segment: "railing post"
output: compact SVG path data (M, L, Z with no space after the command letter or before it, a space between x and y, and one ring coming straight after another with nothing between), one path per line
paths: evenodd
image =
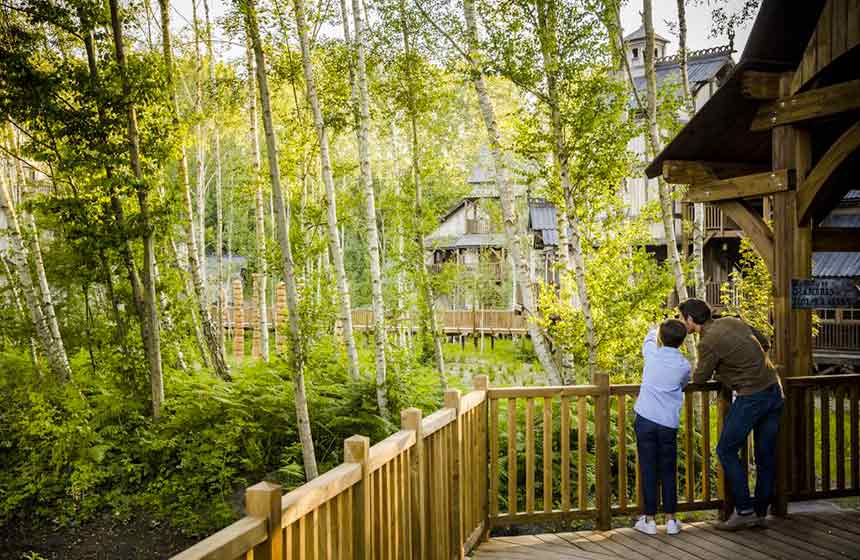
M426 502L426 484L424 476L426 471L424 453L424 440L422 422L422 410L415 408L408 408L401 411L401 427L405 430L415 431L415 444L410 455L409 480L411 499L411 516L412 520L411 527L412 551L413 557L419 560L425 560L428 548L427 541Z
M281 525L282 512L281 507L282 489L280 485L268 482L260 482L246 489L245 498L245 509L249 516L267 519L268 539L253 548L253 556L255 560L280 560L283 556L283 533Z
M362 471L362 480L353 487L353 505L352 520L354 557L358 560L369 560L372 556L371 529L372 525L371 512L370 476L367 466L369 455L369 440L366 436L354 435L344 441L344 462L360 464Z
M476 391L485 391L485 400L482 406L482 413L478 415L478 440L480 447L478 455L481 459L480 468L479 488L481 515L484 524L480 539L485 542L489 536L489 478L489 445L488 441L489 433L489 377L485 375L478 375L473 378L473 386Z
M598 394L595 398L595 415L594 419L595 429L596 459L596 486L597 526L599 530L609 530L611 526L611 481L609 427L610 420L609 407L609 375L605 373L595 373L594 381L598 388Z
M462 426L460 420L460 407L461 395L458 389L449 389L445 391L444 398L445 407L454 410L455 416L453 424L453 436L451 440L450 456L452 465L451 482L451 517L453 525L450 529L452 548L451 552L454 558L464 559L462 524L463 526L461 485L462 477L461 447L462 437Z

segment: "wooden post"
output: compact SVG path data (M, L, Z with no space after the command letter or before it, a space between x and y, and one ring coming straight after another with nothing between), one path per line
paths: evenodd
M260 322L261 316L259 310L259 294L261 275L254 273L252 279L252 303L250 317L252 332L252 342L251 355L253 359L259 359L261 356L261 339Z
M598 388L599 392L595 399L595 411L594 422L595 426L596 466L596 490L597 524L598 530L604 531L611 529L611 503L610 499L611 493L610 487L611 481L609 427L610 420L609 407L609 375L605 373L594 373L594 381Z
M280 485L268 482L261 482L246 489L245 497L246 511L250 516L267 519L268 539L253 548L253 556L254 560L280 560L283 556L283 531L281 525L281 506L282 490Z
M365 436L354 435L344 441L344 462L360 464L362 471L362 480L353 487L353 548L356 560L369 560L372 556L371 530L372 526L371 503L372 497L371 492L370 473L367 467L367 462L369 458L369 438Z
M476 391L485 391L485 400L482 406L482 413L478 415L478 435L477 440L480 447L478 454L480 461L479 495L480 499L479 510L484 521L483 530L481 536L481 541L486 541L489 536L489 497L489 463L492 459L489 455L489 378L486 374L473 377L473 386Z
M451 552L454 558L464 558L463 546L464 542L462 526L463 525L461 484L462 478L462 425L460 419L460 402L461 398L460 391L456 389L447 389L444 395L444 402L445 408L454 409L455 413L455 419L453 423L453 433L451 455L452 465L451 482L451 517L453 526L450 528L451 542L452 547Z
M234 316L233 326L234 328L233 351L234 358L239 359L244 358L244 308L242 283L240 279L233 280L233 294Z
M411 514L412 520L411 535L413 556L418 560L428 559L426 507L426 483L424 477L426 471L424 453L424 439L422 421L422 410L415 408L408 408L401 411L401 427L405 430L415 431L415 444L410 454L409 475L410 479L409 484L411 496Z

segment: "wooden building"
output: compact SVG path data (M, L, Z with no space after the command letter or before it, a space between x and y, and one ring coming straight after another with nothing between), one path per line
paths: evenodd
M813 252L860 252L860 238L854 230L824 225L835 208L856 185L860 164L860 4L852 0L807 0L800 2L764 0L741 58L726 82L646 169L648 177L662 176L670 183L690 184L689 199L713 203L741 227L768 265L774 284L775 307L772 357L784 377L808 375L812 370L812 312L792 307L791 295L792 279L808 279L812 276ZM802 422L806 413L805 404L789 397L787 422ZM802 467L794 468L782 484L799 484L805 475ZM803 453L801 442L791 442L792 452Z

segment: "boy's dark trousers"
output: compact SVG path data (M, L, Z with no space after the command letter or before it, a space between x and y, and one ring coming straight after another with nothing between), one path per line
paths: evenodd
M655 515L657 510L658 479L662 485L663 511L668 514L674 514L677 506L676 473L677 439L677 429L666 427L651 421L637 414L633 424L636 435L644 506L643 514L650 516Z

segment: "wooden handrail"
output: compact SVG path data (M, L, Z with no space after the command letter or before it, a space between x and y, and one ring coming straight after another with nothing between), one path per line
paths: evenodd
M416 408L402 412L402 429L371 447L366 437L354 436L345 443L345 463L281 497L280 486L260 482L246 491L247 516L173 557L177 560L223 559L232 560L253 552L254 557L378 559L392 557L438 560L461 557L489 535L491 528L591 518L599 529L609 528L611 516L631 514L642 500L634 447L629 442L634 414L630 407L641 386L634 384L609 385L606 374L598 374L593 385L491 388L485 375L475 378L475 390L463 395L454 389L446 392L445 407L424 418ZM780 495L784 500L860 495L860 374L785 378L787 439L793 447ZM719 436L729 405L718 382L711 382L686 386L679 433L679 511L731 508L721 470L717 468L712 430Z
M251 550L257 545L266 541L268 537L267 520L262 518L245 517L201 541L189 548L172 557L172 560L233 560Z

